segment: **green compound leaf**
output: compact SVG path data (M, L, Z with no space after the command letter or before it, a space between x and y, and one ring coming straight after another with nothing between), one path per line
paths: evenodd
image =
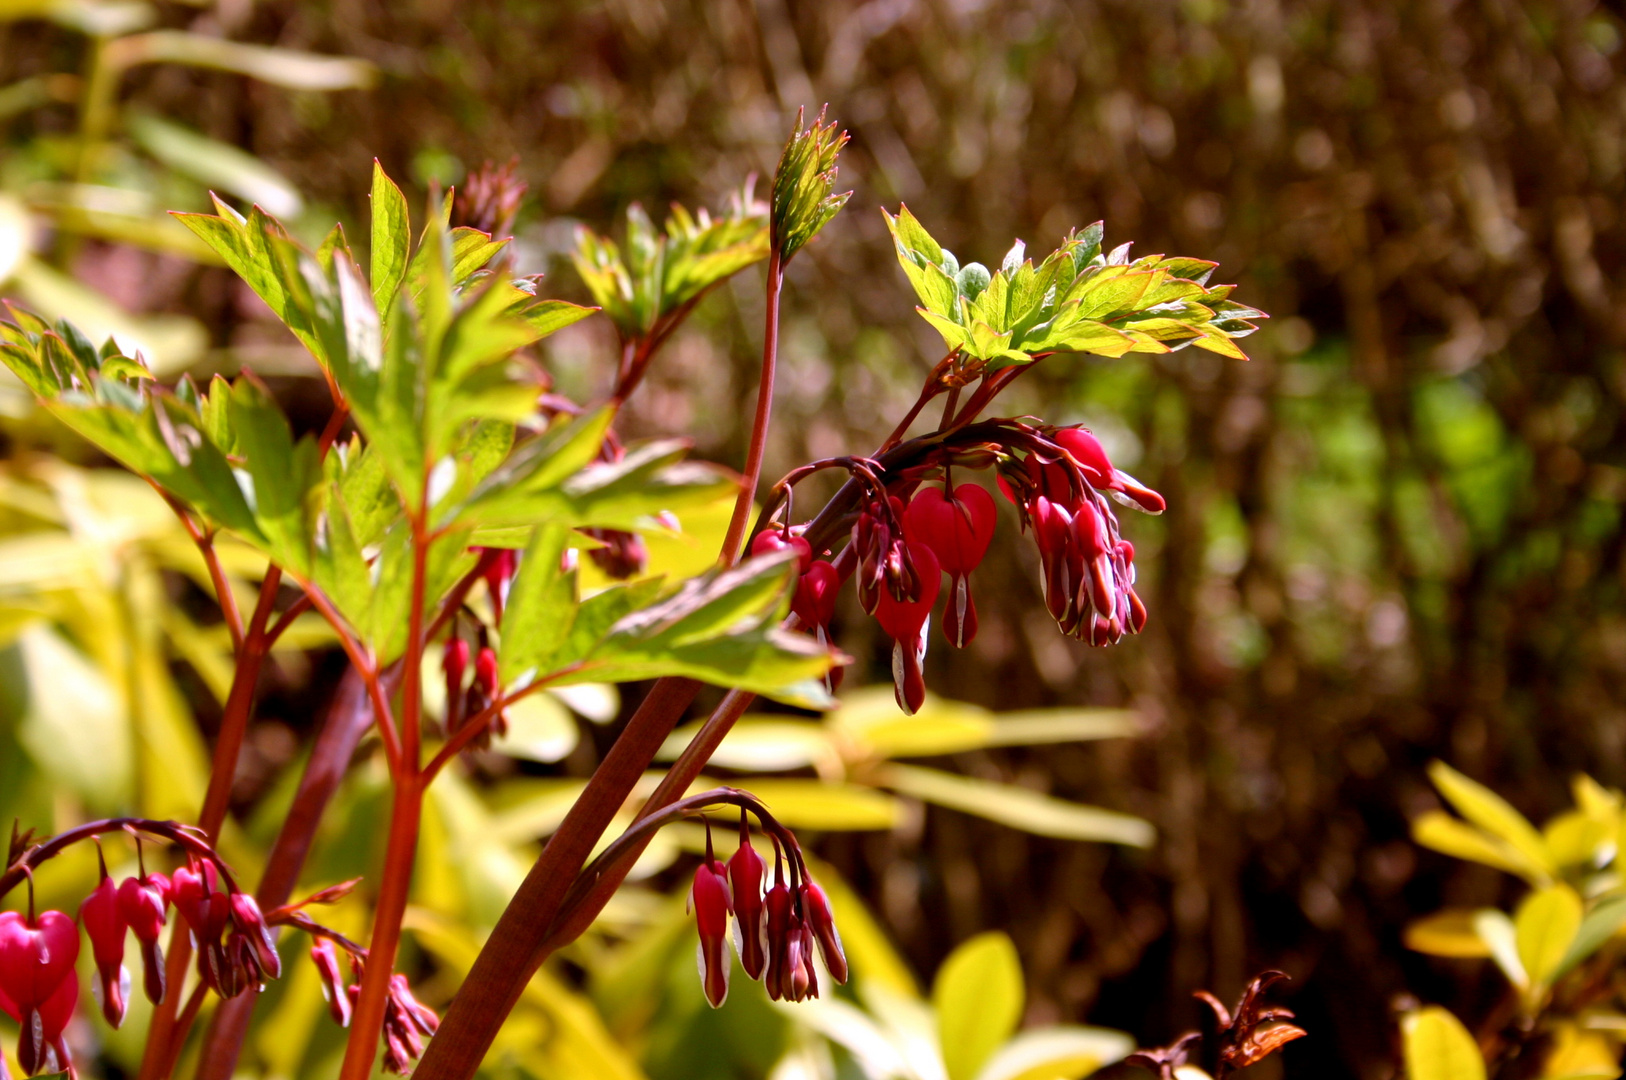
M577 247L572 256L575 267L597 303L611 319L623 341L659 338L708 290L744 268L767 257L769 250L768 207L753 197L749 185L734 193L716 219L703 209L694 214L674 203L662 234L657 232L645 211L635 203L628 209L625 249L583 227L577 230Z
M939 245L905 206L895 217L883 211L901 266L922 304L917 310L942 336L946 345L991 371L1055 352L1086 352L1119 357L1129 352L1165 352L1192 345L1246 360L1232 339L1252 333L1263 313L1227 300L1231 286L1206 286L1214 265L1204 260L1156 255L1129 262L1127 244L1105 257L1101 252L1101 223L1071 234L1036 266L1018 240L992 275L980 262L961 265L955 255Z

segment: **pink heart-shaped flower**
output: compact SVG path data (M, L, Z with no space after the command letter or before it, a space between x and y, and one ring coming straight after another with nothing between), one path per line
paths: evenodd
M831 563L822 560L813 563L799 579L791 607L806 628L827 627L834 616L837 594L841 583L839 573Z
M961 484L948 493L935 487L924 488L915 495L905 514L904 524L908 539L928 544L937 557L942 570L952 575L971 573L983 559L993 536L997 519L997 507L987 490L975 484Z

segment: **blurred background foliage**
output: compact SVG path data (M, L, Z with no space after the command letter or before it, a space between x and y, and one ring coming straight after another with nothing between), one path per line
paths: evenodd
M578 222L619 238L629 203L720 206L746 172L770 167L795 107L825 102L854 135L841 172L857 194L790 273L770 474L815 457L870 449L907 406L939 347L896 268L880 213L902 201L960 258L995 261L1017 236L1039 245L1103 217L1109 243L1216 259L1241 299L1273 313L1244 364L1205 354L1049 361L1009 391L1008 409L1094 427L1118 463L1169 497L1165 516L1128 523L1153 621L1140 639L1100 652L1060 638L1044 614L1031 550L1004 537L974 580L983 630L965 655L933 643L927 682L946 697L1005 710L1054 706L1132 708L1147 726L1139 738L1077 743L937 745L929 765L1150 821L1158 836L1149 849L1028 835L879 779L885 770L814 747L798 775L839 780L888 806L886 828L827 834L814 847L868 904L898 951L889 978L917 996L957 944L990 927L1008 931L1020 959L1025 1023L1098 1022L1161 1043L1196 1021L1195 987L1230 998L1259 967L1288 969L1305 1038L1285 1052L1288 1070L1387 1077L1395 996L1406 991L1474 1017L1503 991L1490 965L1408 952L1406 921L1444 907L1509 906L1519 893L1507 877L1415 848L1407 820L1438 806L1423 765L1442 757L1541 821L1565 807L1574 773L1626 784L1626 465L1623 264L1626 122L1621 5L1571 0L775 0L560 3L225 0L212 4L0 0L0 292L142 340L170 371L255 368L311 427L326 417L315 370L248 293L164 222L160 210L204 208L206 188L280 207L297 228L363 220L370 157L425 189L514 156L533 193L518 217L517 271L549 270L552 293L588 299L568 259ZM218 698L222 649L190 551L156 503L18 403L7 426L0 587L7 637L0 810L43 824L115 794L48 734L67 709L22 672L49 670L77 696L71 718L135 733L127 798L189 800ZM668 900L632 891L510 1027L557 1057L517 1067L545 1075L614 1050L594 1075L761 1076L788 1035L745 993L717 1015L702 1010ZM615 706L536 720L555 740L497 802L474 788L516 768L493 761L442 790L446 835L425 845L428 891L417 940L452 970L487 912L448 924L446 914L489 903L614 734ZM631 434L693 433L705 457L741 458L760 335L761 281L748 271L707 299L661 354L623 422ZM279 655L239 785L244 860L342 665L313 638ZM614 330L600 318L550 338L544 359L565 393L601 396L614 379ZM342 876L343 851L365 850L382 780L361 772L314 876ZM851 616L834 632L861 664L852 681L885 681L885 642ZM730 1049L728 1073L678 1054L686 1033ZM300 1076L281 1039L267 1035L262 1065Z

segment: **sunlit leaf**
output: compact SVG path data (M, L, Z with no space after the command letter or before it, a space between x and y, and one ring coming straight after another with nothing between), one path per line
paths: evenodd
M1036 834L1068 839L1108 842L1140 847L1149 847L1156 836L1152 826L1140 818L1107 810L1065 801L1030 790L913 766L891 765L878 775L881 782L901 793Z
M960 945L944 960L933 985L932 1003L936 1012L940 1045L949 1080L974 1080L996 1050L1011 1036L1021 1016L1025 997L1022 972L1016 949L1008 936L998 931L978 935Z
M1404 1058L1407 1080L1486 1080L1485 1061L1471 1035L1450 1012L1437 1006L1428 1006L1405 1015L1401 1022Z
M1448 909L1412 922L1405 928L1404 939L1407 948L1432 955L1455 958L1488 958L1492 955L1490 948L1477 930L1475 920L1476 912L1468 909Z
M1571 887L1560 882L1528 895L1519 905L1514 920L1517 945L1521 963L1532 984L1538 986L1546 985L1559 968L1574 940L1583 918L1582 900Z

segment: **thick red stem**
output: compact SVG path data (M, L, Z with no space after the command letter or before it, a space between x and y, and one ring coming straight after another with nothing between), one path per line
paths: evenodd
M416 778L396 780L384 865L379 876L380 891L375 908L373 931L368 947L368 958L353 1016L339 1080L367 1080L372 1075L379 1048L390 983L400 942L402 921L409 896L420 823L423 792Z
M466 1080L473 1075L542 958L537 954L566 894L596 844L699 689L699 682L670 676L657 681L613 745L510 902L449 1007L439 1032L431 1041L414 1075L420 1080Z
M357 670L350 667L342 679L308 759L290 809L272 849L255 898L266 912L289 902L322 818L339 786L360 741L373 723L373 712L365 681ZM220 1003L203 1044L195 1080L230 1080L235 1069L258 995L244 994ZM399 669L383 677L388 681Z

